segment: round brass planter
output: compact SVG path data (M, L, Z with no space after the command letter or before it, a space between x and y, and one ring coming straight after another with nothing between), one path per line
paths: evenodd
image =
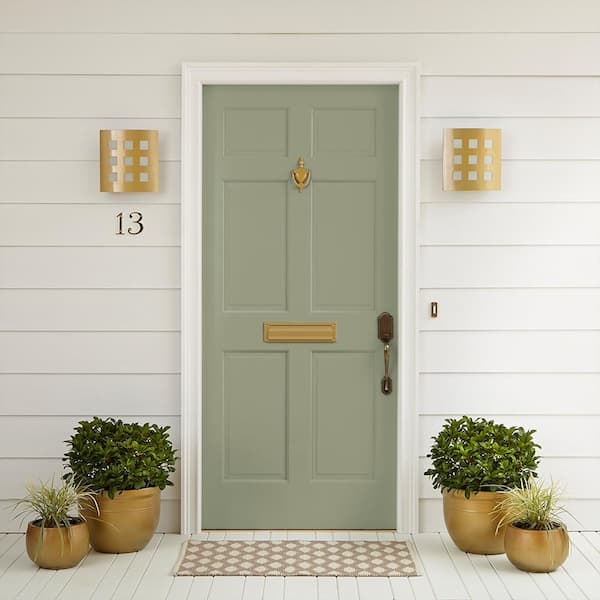
M524 529L511 525L507 527L505 538L505 548L507 557L514 566L523 571L546 573L554 571L567 559L569 548L569 537L567 532L563 527L550 530L532 530Z
M149 542L157 527L160 514L160 489L155 487L136 490L129 490L115 493L114 499L110 499L106 492L97 495L96 498L100 512L99 516L89 509L82 511L88 521L90 533L90 542L95 551L107 553L126 553L141 550Z
M483 491L471 493L470 498L465 498L464 490L449 490L443 492L443 507L445 524L451 538L458 548L466 552L477 554L500 554L504 552L504 534L506 527L502 527L496 535L496 529L500 516L493 517L490 514L498 503L503 499L503 494L499 492L487 492Z
M42 535L42 528L34 521L28 524L26 535L26 550L29 558L41 568L56 570L74 567L82 560L89 550L89 535L87 523L83 522L74 524L69 527L45 527Z

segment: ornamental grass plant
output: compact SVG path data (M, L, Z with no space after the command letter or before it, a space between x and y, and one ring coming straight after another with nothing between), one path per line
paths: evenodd
M511 524L522 529L539 530L550 530L565 527L560 516L568 512L561 503L561 489L554 481L547 485L542 481L531 477L520 485L522 486L510 488L504 491L504 499L498 504L493 512L500 517L498 528L507 524Z
M54 477L48 482L40 482L36 485L31 484L26 487L26 495L13 504L13 509L16 513L15 518L21 518L21 525L26 518L33 518L32 524L41 528L40 544L36 551L36 555L43 543L45 528L56 528L61 542L61 550L64 550L64 541L63 530L69 531L70 526L81 523L86 520L81 513L81 509L88 509L98 514L98 508L93 491L87 486L79 484L72 475L56 484Z

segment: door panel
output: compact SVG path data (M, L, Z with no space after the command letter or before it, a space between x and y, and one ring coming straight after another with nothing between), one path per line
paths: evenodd
M324 154L350 154L366 156L374 156L376 144L376 109L358 109L328 108L313 110L313 126L314 156L318 157Z
M377 314L396 311L397 195L397 91L389 86L206 86L204 93L203 324L203 523L206 528L391 528L395 526L396 448L396 397L382 395L383 349L377 337ZM335 321L338 337L334 343L265 343L262 335L263 321ZM300 194L288 177L301 156L312 173L312 183Z
M368 480L373 479L375 455L375 394L371 384L374 378L373 354L366 352L349 353L325 352L314 352L312 373L313 381L313 479L359 479ZM340 397L343 398L344 418L340 418Z
M279 156L287 156L288 140L288 112L285 108L259 109L243 109L227 109L223 111L224 124L223 131L223 153L225 157L251 155L258 153Z
M375 186L373 182L320 182L313 185L312 229L312 277L313 310L322 311L349 310L373 310L375 288L374 284L375 270L375 241L376 201ZM352 214L352 219L344 220L344 226L340 227L340 217L346 213Z
M224 258L224 298L225 310L286 310L287 292L287 206L280 199L286 195L285 184L281 182L236 182L225 182L223 195L224 223L223 250Z
M287 356L285 352L225 352L224 357L224 412L225 434L224 441L225 479L287 479Z

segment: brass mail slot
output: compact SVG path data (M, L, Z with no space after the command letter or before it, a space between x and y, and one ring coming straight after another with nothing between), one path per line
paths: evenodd
M263 322L263 338L265 342L320 342L331 343L336 341L336 322Z

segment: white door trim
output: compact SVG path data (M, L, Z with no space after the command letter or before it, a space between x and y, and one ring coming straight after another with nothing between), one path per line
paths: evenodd
M278 85L343 84L363 85L376 84L397 85L399 89L398 240L398 284L397 331L398 357L393 369L396 375L398 399L397 452L397 529L404 532L418 532L417 371L417 346L416 323L417 290L418 148L418 123L419 67L414 62L392 63L238 63L222 62L200 63L192 62L182 64L182 228L181 296L182 300L181 383L181 533L188 534L202 530L201 513L202 355L202 103L203 85L228 84Z

